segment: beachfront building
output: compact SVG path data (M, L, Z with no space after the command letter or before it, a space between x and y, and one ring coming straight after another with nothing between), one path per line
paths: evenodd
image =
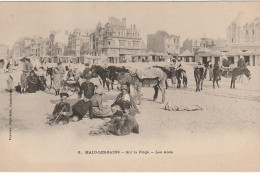
M140 36L140 33L135 24L131 25L127 28L126 17L121 20L114 17L110 17L108 22L103 26L99 21L94 32L90 34L90 38L91 52L92 55L99 56L103 55L108 56L109 62L113 63L124 62L131 58L131 55L139 54L145 52L145 48L142 40Z
M176 57L180 52L180 36L174 35L170 35L165 31L158 31L154 34L148 34L147 37L147 51L151 51L153 52L167 54L173 56L171 57Z

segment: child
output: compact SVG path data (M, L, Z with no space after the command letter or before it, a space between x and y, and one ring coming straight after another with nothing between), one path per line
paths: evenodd
M24 93L26 91L27 87L27 74L24 72L23 72L20 77L20 82L21 80L20 84L21 82L21 93Z
M13 75L11 74L9 74L9 77L7 81L7 82L8 89L11 93L14 88Z

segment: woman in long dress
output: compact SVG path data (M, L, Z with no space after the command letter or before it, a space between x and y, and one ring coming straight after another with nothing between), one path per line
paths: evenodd
M61 63L58 63L58 66L54 68L53 83L53 87L55 91L56 95L59 95L60 91L63 78L65 71L65 69L63 68Z

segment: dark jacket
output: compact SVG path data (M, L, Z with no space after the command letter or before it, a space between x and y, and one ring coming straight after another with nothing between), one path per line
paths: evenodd
M89 99L91 99L94 94L95 89L95 85L93 83L89 82L85 82L81 84L79 94L78 94L80 98L84 92L84 96Z
M89 101L85 102L84 100L79 100L79 101L75 103L72 107L73 115L78 116L80 120L81 119L82 119L89 110L89 115L92 120L93 116L93 107L91 102Z
M60 111L65 112L69 112L67 113L71 112L71 107L69 103L65 102L60 102L56 104L54 110L52 114L55 115L59 114L60 113L62 112Z
M91 69L89 68L85 68L81 76L81 77L85 79L91 77Z

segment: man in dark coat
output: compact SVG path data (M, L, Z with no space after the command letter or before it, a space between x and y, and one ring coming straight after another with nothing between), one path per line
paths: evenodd
M218 81L221 80L220 72L219 65L218 61L216 61L213 68L213 87L215 90L215 81L219 89L219 85Z
M85 68L81 76L81 78L86 79L88 79L91 75L91 70L89 66L89 63L86 63L85 66Z
M84 97L88 98L86 99L91 99L92 97L95 93L95 85L91 82L90 81L91 77L86 78L86 81L81 84L79 93L78 94L79 100L82 96L83 93L84 95Z

